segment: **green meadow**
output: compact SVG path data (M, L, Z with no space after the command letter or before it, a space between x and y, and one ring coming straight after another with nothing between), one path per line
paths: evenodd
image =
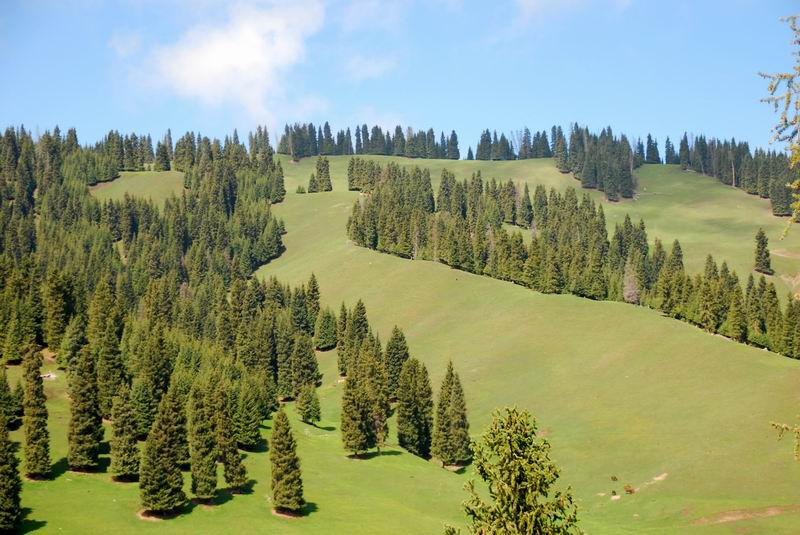
M164 172L150 171L127 172L123 171L117 179L107 182L99 183L91 188L92 194L101 200L122 198L125 193L146 198L151 198L156 204L161 205L171 194L179 195L183 189L183 173L176 171L168 171Z
M594 302L567 295L543 295L512 284L449 269L441 264L406 260L357 247L348 242L344 225L358 193L346 191L346 157L330 158L334 192L302 195L293 193L298 184L306 185L315 160L283 161L288 198L273 209L286 223L285 254L256 272L294 284L305 281L313 271L320 282L323 304L333 307L363 298L370 321L385 341L394 323L404 329L412 355L427 363L436 390L450 359L464 382L473 437L479 437L497 406L514 405L529 409L538 419L541 433L553 444L553 456L562 469L562 484L571 487L579 503L582 529L590 533L658 532L795 532L800 520L800 463L793 462L791 441L778 442L769 421L792 421L796 416L800 363L715 336L647 309L613 302ZM64 472L69 409L63 374L47 382L55 480L25 483L22 502L30 511L24 528L47 532L148 531L167 533L271 532L281 533L440 533L444 522L464 526L460 505L471 471L451 473L394 447L363 461L346 458L338 433L341 386L336 377L335 352L317 354L324 376L320 394L324 417L318 428L304 425L289 411L302 463L306 499L311 503L304 518L288 520L270 514L268 452L249 453L246 461L254 486L251 494L221 497L214 507L190 505L181 517L157 522L140 520L137 485L113 483L108 475ZM635 200L603 205L610 228L627 214L646 221L650 239L681 240L688 270L700 270L708 252L746 277L751 267L755 232L761 225L770 237L777 284L785 295L800 267L798 229L781 242L784 220L770 216L769 203L724 186L712 179L662 166L647 166L638 172L639 194ZM397 159L403 164L430 167L435 189L444 165L463 178L480 169L484 177L564 188L579 183L557 172L549 160L502 162L442 161ZM127 176L93 191L98 197L120 197L125 191L161 202L169 194L164 173ZM91 516L72 514L91 502ZM390 442L396 442L392 420ZM21 370L10 369L15 381ZM625 484L637 490L626 495ZM269 437L269 420L262 432Z

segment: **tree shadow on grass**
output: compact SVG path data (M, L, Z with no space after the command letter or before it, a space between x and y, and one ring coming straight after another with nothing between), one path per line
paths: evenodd
M372 451L357 455L353 454L348 456L350 458L356 460L367 460L372 459L377 457L388 456L396 456L403 455L403 452L396 450L385 450L380 452L376 451Z
M37 520L29 518L30 514L33 513L31 509L26 507L22 509L22 518L18 526L17 533L30 533L35 531L45 526L47 522L43 520Z
M306 502L304 506L300 510L301 515L305 516L309 516L314 513L318 511L318 507L316 503L312 502Z
M66 457L62 457L52 465L51 471L51 475L53 479L57 478L65 474L69 470L68 462Z

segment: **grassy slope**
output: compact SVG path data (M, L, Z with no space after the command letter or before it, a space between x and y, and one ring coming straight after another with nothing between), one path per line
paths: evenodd
M658 529L671 532L687 527L696 519L722 511L797 503L800 466L791 461L791 444L776 442L767 422L794 418L799 363L716 337L644 309L613 303L595 303L568 296L544 296L513 285L456 271L428 262L412 262L348 245L343 227L356 194L345 191L345 158L332 161L334 193L289 196L275 211L287 223L286 254L260 271L293 283L304 281L313 270L320 280L324 303L334 306L363 296L371 320L385 338L395 321L405 329L413 354L427 363L437 388L448 359L453 359L465 385L473 435L484 429L493 407L515 403L533 410L554 448L554 455L580 502L583 528L594 533ZM141 531L218 533L226 530L317 533L438 532L443 521L460 522L461 487L468 476L448 473L403 452L359 462L345 459L337 430L311 429L292 418L303 466L307 498L317 509L305 519L292 521L274 518L268 511L269 475L267 453L248 454L249 474L258 481L252 495L238 496L214 509L199 508L170 522L150 523L137 520L138 496L135 485L110 484L108 476L63 474L48 483L26 483L23 499L33 521L45 521L42 531L78 532L90 525L119 532ZM68 412L63 377L46 384L50 400L54 462L65 456ZM335 353L319 355L325 382L320 391L324 420L321 426L338 428L340 388L335 382ZM526 178L560 186L571 183L544 162L493 163L497 177ZM712 526L703 531L792 531L800 519L796 513ZM288 191L307 181L314 161L285 165ZM650 229L692 230L692 223L664 214L655 206L649 209L664 222L649 222ZM745 262L752 249L749 240L721 242L719 255L728 250ZM608 211L610 221L620 209L645 210L657 195L645 195ZM642 185L652 194L661 168L643 171ZM613 489L621 494L626 482L642 490L613 502L607 494ZM478 163L447 162L461 176ZM680 236L685 251L704 234ZM644 483L666 472L666 479L645 487ZM92 516L73 514L91 504ZM754 211L742 220L760 224ZM703 263L688 257L690 267ZM760 202L743 196L741 202Z
M121 198L126 193L138 196L151 198L156 204L161 205L172 194L179 195L183 188L183 173L176 171L159 172L149 171L139 172L121 172L120 177L112 181L99 184L91 188L92 194L101 200Z

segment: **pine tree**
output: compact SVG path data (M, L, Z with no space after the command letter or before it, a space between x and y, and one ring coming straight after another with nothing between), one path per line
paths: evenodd
M7 429L8 425L3 415L0 415L0 532L12 532L16 527L22 516L20 497L22 484L19 472L19 461L15 453L14 444L10 441Z
M492 533L580 533L577 524L577 510L569 489L562 491L552 489L559 476L559 468L550 460L550 444L538 437L536 420L525 411L511 408L495 412L491 426L481 442L476 444L474 450L476 471L488 487L488 502L484 492L480 493L476 490L474 481L470 481L467 486L469 497L463 506L470 521L469 532L477 534Z
M71 417L69 425L69 442L68 463L71 470L84 471L96 469L99 464L100 445L103 435L102 421L99 409L94 361L87 345L81 351L70 379Z
M319 397L313 384L307 384L302 386L297 397L296 406L297 411L303 422L314 425L321 420Z
M111 458L110 471L116 481L132 481L139 477L139 451L137 443L138 423L134 409L130 389L127 385L123 385L114 400L112 413L113 421L113 435L110 442Z
M402 331L396 326L394 326L390 337L387 343L384 359L385 366L388 383L388 387L390 399L397 399L398 395L398 386L401 373L404 363L409 359L409 352L405 337Z
M183 476L180 468L178 446L180 439L179 434L186 434L182 405L176 388L170 388L161 400L155 420L146 441L140 469L139 483L141 503L145 510L154 514L163 514L175 511L185 503L186 497L183 491Z
M404 363L399 382L397 416L398 438L399 445L414 454L424 458L428 457L430 453L433 422L433 406L432 391L426 367L416 359L410 358Z
M214 498L217 484L216 448L214 423L211 409L207 403L207 389L198 384L193 388L190 396L191 404L189 429L190 433L191 471L191 491L199 500L209 500Z
M24 358L24 372L25 386L23 423L25 431L25 446L24 451L26 476L33 478L46 478L51 472L49 446L49 435L47 427L48 412L46 406L46 397L44 392L43 381L40 373L43 360L41 353L32 348Z
M758 229L756 236L755 263L755 270L768 275L772 275L774 272L771 266L770 253L768 247L768 239L762 227Z
M305 503L303 496L303 489L299 459L296 452L296 444L291 429L288 418L283 410L279 410L276 414L273 422L272 445L270 452L271 473L272 481L271 486L273 495L272 502L275 511L297 513Z

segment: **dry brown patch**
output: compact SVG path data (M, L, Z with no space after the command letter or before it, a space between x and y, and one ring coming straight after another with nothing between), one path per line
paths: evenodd
M163 520L160 516L154 515L146 510L142 509L137 512L137 517L141 520L152 522L159 522Z
M792 252L785 249L774 249L769 252L773 255L783 257L796 259L800 259L800 252Z
M294 513L286 511L280 511L273 508L272 510L272 514L277 517L287 519L294 520L302 518L302 514L298 512L299 513Z
M788 513L800 512L800 505L796 504L795 505L773 506L762 508L733 510L725 511L697 519L692 524L698 526L726 523L752 519L757 518L766 518Z

